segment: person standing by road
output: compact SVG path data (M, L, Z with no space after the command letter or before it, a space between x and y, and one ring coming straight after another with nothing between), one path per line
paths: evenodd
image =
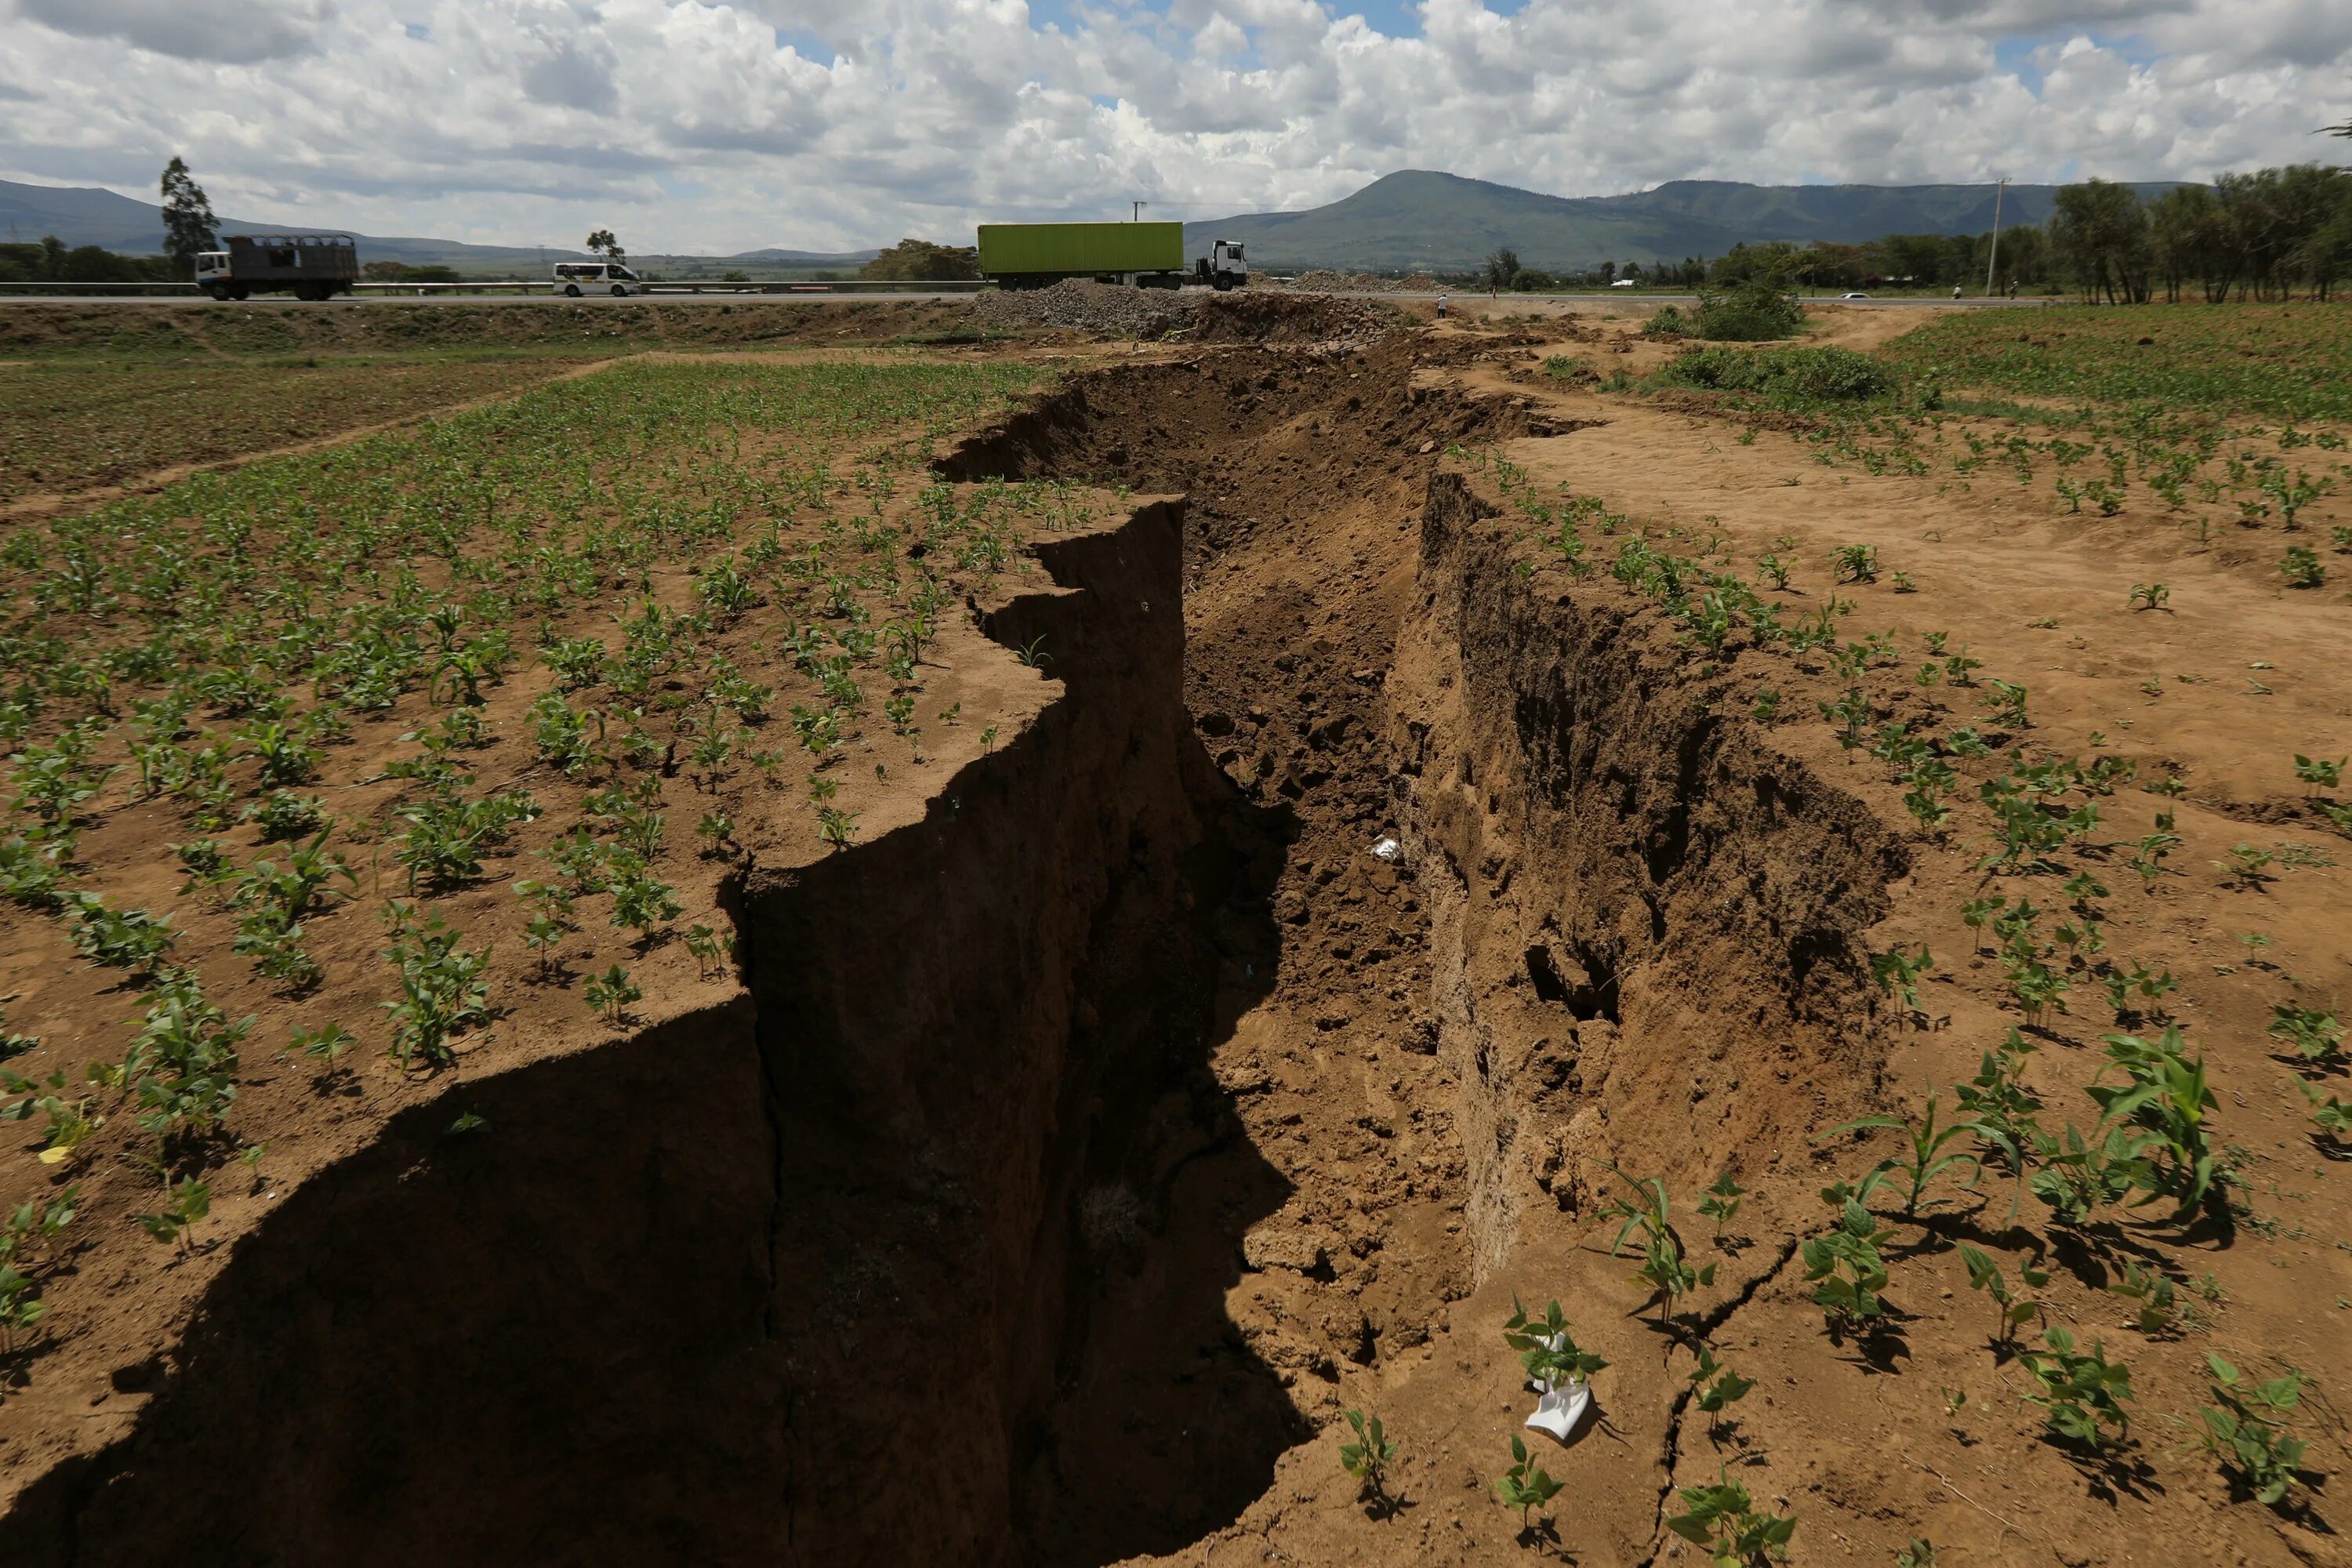
M1446 318L1448 297L1444 292L1441 292L1437 298L1436 308L1436 318L1442 321Z

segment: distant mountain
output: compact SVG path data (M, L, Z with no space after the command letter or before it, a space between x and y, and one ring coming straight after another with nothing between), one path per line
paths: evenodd
M1564 198L1437 172L1405 171L1389 174L1339 202L1302 212L1246 215L1187 226L1187 254L1203 252L1213 237L1243 240L1255 270L1323 267L1371 270L1408 268L1457 269L1474 267L1498 247L1514 249L1526 266L1552 269L1590 268L1606 260L1651 262L1721 255L1735 244L1775 239L1853 243L1897 233L1975 234L1992 226L1994 185L1756 185L1731 182L1675 181L1636 195ZM2000 206L2003 225L2038 223L2049 216L2058 186L2011 184ZM2159 195L2170 184L2140 184L2143 195Z
M165 237L159 206L100 188L44 186L0 180L0 237L12 242L34 242L53 234L69 246L94 245L123 254L149 255L162 252ZM445 265L470 273L512 272L537 277L542 266L557 260L589 258L586 251L531 246L488 246L423 237L394 237L355 235L362 260L394 260L415 265ZM875 250L836 254L769 248L720 258L635 254L632 262L652 268L721 263L805 268L852 268L874 258ZM220 226L222 234L305 231L350 232L333 225L224 217Z
M820 253L772 247L738 253L721 259L732 261L756 261L803 267L832 268L858 266L874 259L880 252L873 248L844 253Z

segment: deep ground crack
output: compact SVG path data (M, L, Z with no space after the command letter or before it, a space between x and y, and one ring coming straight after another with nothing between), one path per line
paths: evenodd
M1653 1545L1633 1568L1654 1568L1663 1544L1668 1500L1674 1491L1683 1423L1697 1387L1687 1383L1674 1397L1661 1446L1662 1478L1657 1494L1653 1533ZM1776 1278L1797 1254L1801 1238L1785 1239L1772 1266L1756 1274L1738 1292L1698 1319L1697 1338L1702 1343L1713 1336L1769 1282Z

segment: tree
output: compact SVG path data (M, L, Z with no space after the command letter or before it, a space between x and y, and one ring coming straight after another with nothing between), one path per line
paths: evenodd
M193 279L197 254L216 248L218 224L204 190L195 183L183 159L174 154L161 175L162 214L165 228L165 247L176 276Z
M2148 215L2135 187L2095 178L2059 188L2049 225L2053 246L2073 268L2087 299L2095 302L2103 296L2110 303L2146 303L2150 297L2151 252Z
M887 280L939 280L974 279L980 277L977 248L968 247L950 247L907 237L861 267L858 276L863 279Z
M1507 288L1520 269L1520 264L1515 251L1506 246L1497 249L1486 258L1481 280L1495 288Z
M612 263L619 263L625 259L625 250L609 228L599 228L591 233L584 243L587 249Z

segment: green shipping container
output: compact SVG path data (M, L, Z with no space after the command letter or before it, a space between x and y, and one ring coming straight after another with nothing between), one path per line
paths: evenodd
M1183 224L1171 222L1026 224L981 225L977 230L982 274L990 278L1171 272L1183 269Z

